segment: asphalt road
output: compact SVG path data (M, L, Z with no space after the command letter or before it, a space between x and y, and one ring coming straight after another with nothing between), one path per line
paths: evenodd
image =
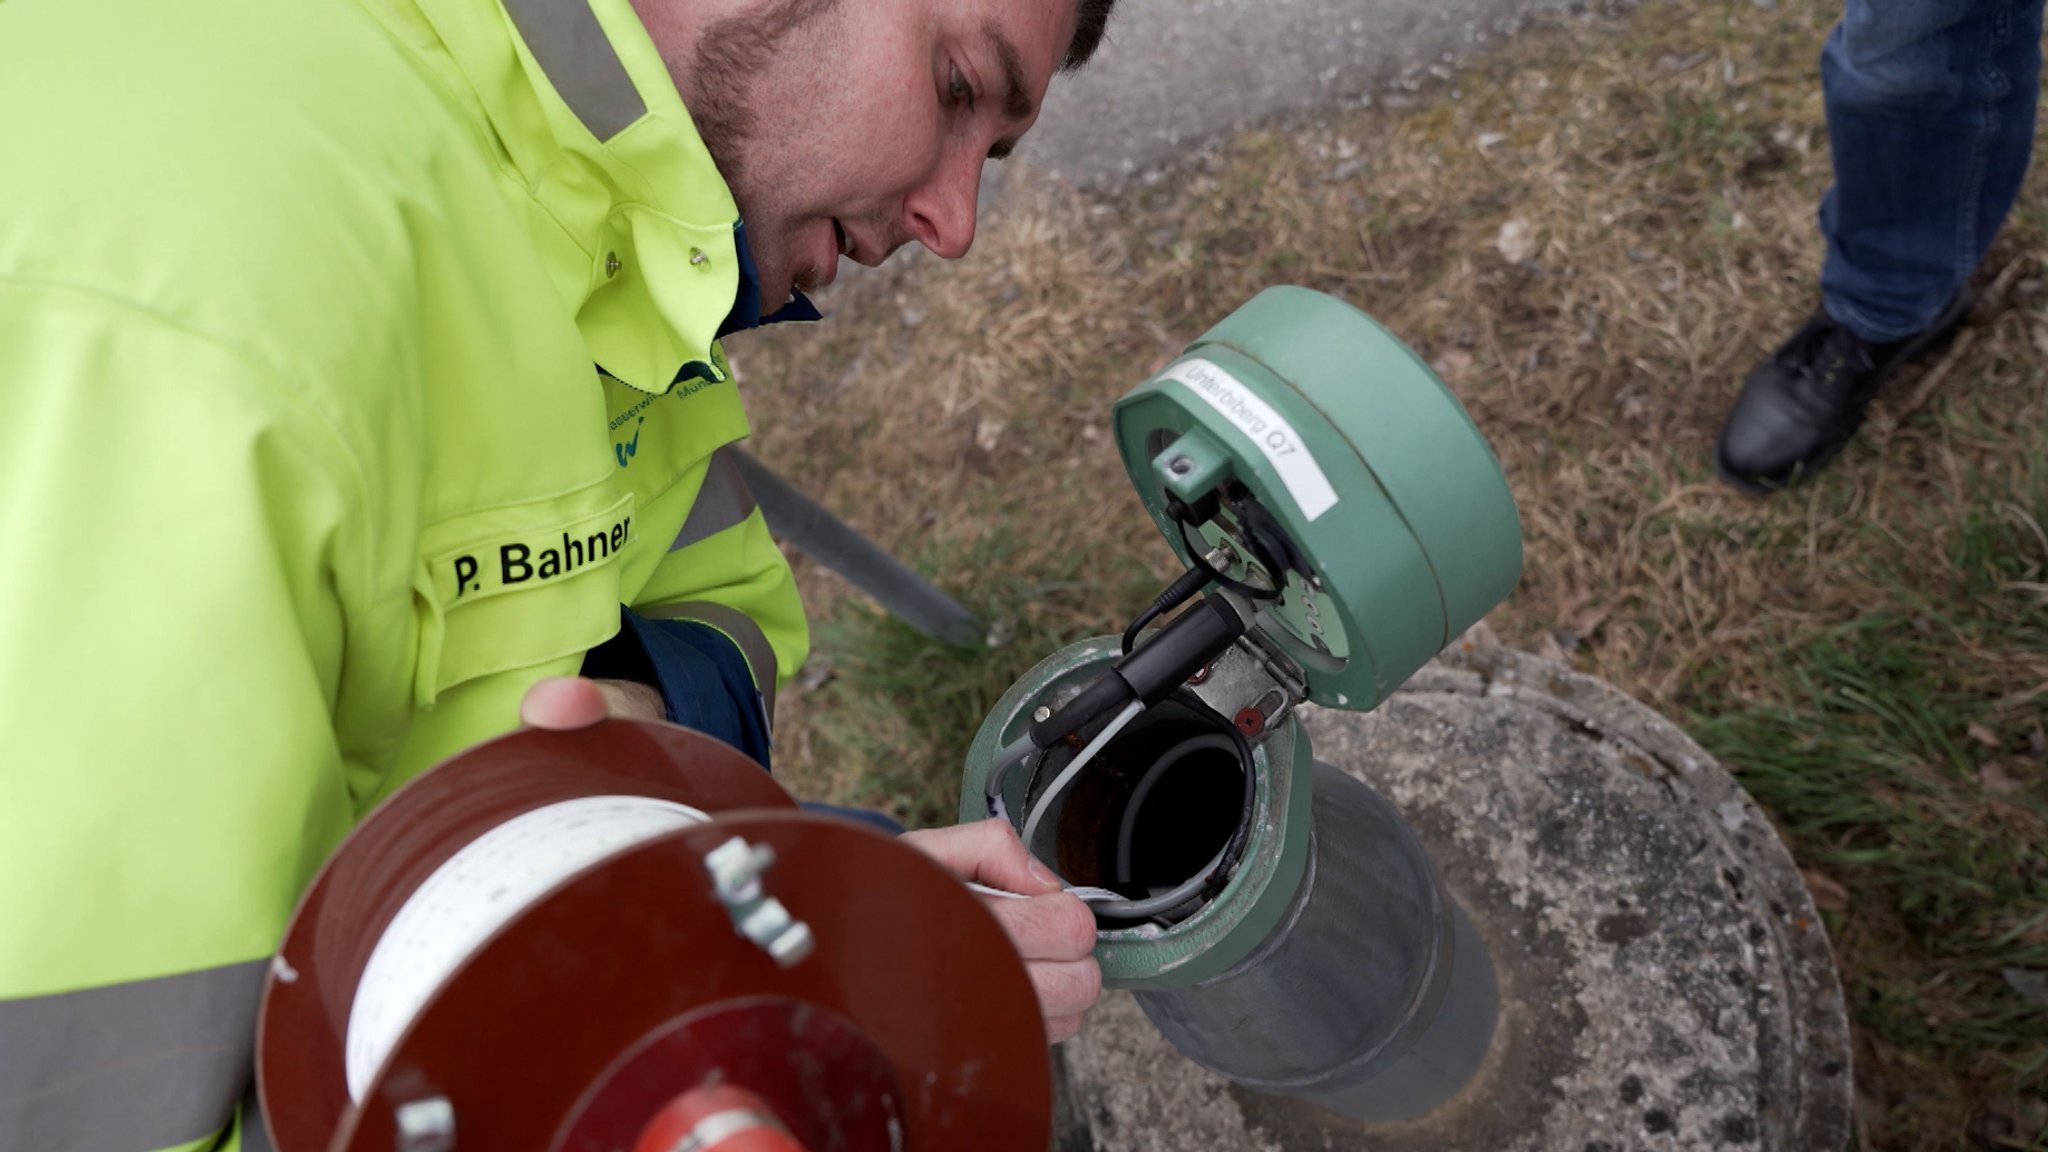
M1417 86L1432 76L1448 78L1459 61L1516 32L1530 14L1583 10L1586 0L1118 0L1107 40L1086 70L1056 79L1039 122L1018 152L1020 159L1086 187L1114 183L1170 161L1190 147L1244 128L1335 107L1353 106L1391 89Z

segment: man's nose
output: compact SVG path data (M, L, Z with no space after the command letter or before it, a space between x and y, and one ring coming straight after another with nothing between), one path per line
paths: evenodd
M959 259L968 252L974 237L982 163L979 158L949 159L932 178L906 198L905 207L911 234L930 251L944 259Z

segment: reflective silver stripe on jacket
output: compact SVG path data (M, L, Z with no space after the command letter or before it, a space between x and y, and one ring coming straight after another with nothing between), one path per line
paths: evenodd
M741 473L735 458L736 449L728 447L715 451L710 458L705 476L687 519L668 551L682 550L745 522L755 510L756 502Z
M637 610L649 618L686 620L703 623L723 633L738 646L747 662L763 701L766 725L771 733L778 673L778 666L774 651L760 627L744 613L724 605L707 602L685 602Z
M251 1083L256 1022L267 959L161 978L31 998L0 1001L0 1149L40 1152L146 1152L196 1141L227 1128Z
M505 0L505 8L525 43L567 106L599 141L607 141L645 113L646 107L587 0Z
M241 1103L240 1152L276 1152L267 1128L256 1084L252 1081Z

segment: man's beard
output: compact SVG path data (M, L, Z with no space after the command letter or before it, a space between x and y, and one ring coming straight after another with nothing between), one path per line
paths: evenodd
M717 168L734 192L747 177L747 155L752 145L762 77L769 73L777 50L794 33L835 7L839 0L780 0L761 12L725 17L704 28L687 73L677 79L685 105Z

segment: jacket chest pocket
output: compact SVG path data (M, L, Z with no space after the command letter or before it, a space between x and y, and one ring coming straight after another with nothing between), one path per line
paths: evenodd
M428 532L415 578L415 600L421 620L414 688L416 703L427 708L447 689L473 679L582 653L611 637L618 629L622 555L636 536L634 495L607 491L579 493L545 502L484 511L439 524Z

